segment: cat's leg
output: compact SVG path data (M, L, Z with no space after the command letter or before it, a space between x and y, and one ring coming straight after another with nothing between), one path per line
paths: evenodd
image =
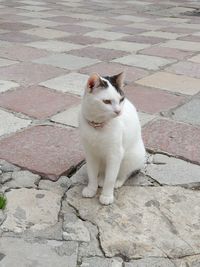
M98 182L97 178L99 170L100 160L94 155L88 152L86 154L86 161L88 177L88 185L83 189L82 194L83 197L90 197L88 198L94 197L97 191L98 187Z
M112 155L108 160L106 166L105 178L103 187L102 192L100 196L100 202L105 205L109 205L109 204L113 203L114 197L114 186L116 181L120 166L121 162L121 156L116 157L112 157Z
M134 171L137 171L144 167L146 156L145 149L143 143L141 142L130 151L125 153L124 157L121 164L119 172L118 177L115 184L115 188L120 188L130 176Z

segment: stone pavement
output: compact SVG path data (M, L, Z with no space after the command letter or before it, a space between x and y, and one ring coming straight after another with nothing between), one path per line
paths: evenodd
M0 192L4 193L7 199L6 209L0 212L0 267L53 266L78 267L200 267L200 90L200 5L199 0L176 0L172 1L152 0L86 0L36 0L0 0L0 171ZM90 72L98 72L102 75L116 74L122 70L126 70L126 95L137 107L143 128L143 135L148 154L148 163L145 169L127 181L126 185L115 192L116 201L113 205L105 207L99 204L97 197L93 199L83 199L80 192L87 179L83 153L79 141L77 117L84 85Z

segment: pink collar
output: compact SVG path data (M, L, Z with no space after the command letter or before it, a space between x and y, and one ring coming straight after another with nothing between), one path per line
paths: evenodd
M97 129L99 128L103 128L105 124L105 122L99 122L101 123L87 120L88 124L94 128Z

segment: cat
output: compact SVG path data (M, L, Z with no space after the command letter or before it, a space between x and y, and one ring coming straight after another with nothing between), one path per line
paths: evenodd
M82 196L91 198L95 196L98 186L103 187L99 200L101 204L108 205L114 202L114 188L120 188L131 174L144 166L146 155L145 149L141 135L141 127L136 110L132 103L126 98L123 91L124 79L124 73L121 73L113 76L102 77L98 74L92 74L88 79L81 105L81 110L79 116L79 126L81 141L85 152L88 177L88 185L82 190Z

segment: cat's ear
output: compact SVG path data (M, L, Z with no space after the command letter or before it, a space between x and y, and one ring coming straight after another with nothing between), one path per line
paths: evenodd
M124 85L125 74L126 73L122 72L116 75L112 76L112 79L116 82L114 83L118 86L117 87L122 89Z
M99 87L99 86L101 83L101 78L97 73L93 73L95 74L92 74L89 78L87 82L87 89L90 94L95 88Z

